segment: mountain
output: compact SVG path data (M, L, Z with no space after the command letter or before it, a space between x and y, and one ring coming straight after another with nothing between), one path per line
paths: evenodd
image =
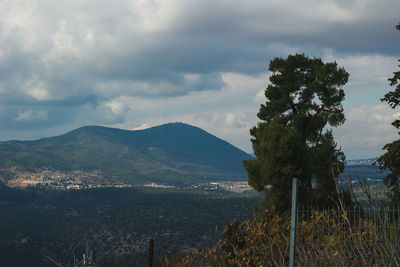
M89 185L100 184L104 185L129 184L133 185L150 182L172 184L187 184L215 180L245 180L247 176L242 165L243 160L251 158L250 155L197 127L181 123L171 123L143 130L132 131L96 126L88 126L80 128L60 136L46 138L34 141L6 141L0 143L0 180L12 186L23 186L31 184L49 184Z

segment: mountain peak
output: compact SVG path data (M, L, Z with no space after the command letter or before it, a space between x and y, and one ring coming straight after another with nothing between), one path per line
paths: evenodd
M251 158L251 156L221 139L197 127L180 122L165 124L142 130L127 130L97 126L84 126L60 136L52 137L30 142L5 142L0 144L0 169L18 168L28 173L43 169L52 170L67 173L83 171L90 177L101 176L101 180L111 184L122 183L136 184L146 182L181 183L190 183L208 180L245 180L247 176L242 165L243 160Z

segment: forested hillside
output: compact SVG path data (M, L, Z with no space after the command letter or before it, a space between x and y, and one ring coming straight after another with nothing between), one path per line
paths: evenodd
M66 263L73 261L73 255L69 249L70 245L76 245L75 254L81 260L86 244L92 249L96 249L99 266L135 266L142 262L144 267L148 256L147 252L149 239L154 239L157 253L161 251L164 244L170 249L191 249L213 244L219 237L223 227L233 219L242 220L252 216L251 206L261 198L256 194L238 194L219 191L196 190L192 191L151 189L142 187L126 189L97 189L61 191L30 189L24 190L8 188L0 185L0 258L2 266L55 266L43 256L50 256Z
M44 175L37 174L38 170L47 170L47 176L69 177L77 183L84 183L90 176L94 184L111 185L124 183L133 185L148 182L158 182L170 184L187 184L212 180L246 180L246 174L242 166L242 161L251 158L251 156L228 143L196 127L181 123L172 123L144 130L132 131L94 126L83 127L60 136L42 139L35 141L9 141L0 143L0 179L7 183L11 180L21 180L20 183L36 177L34 184L43 182Z

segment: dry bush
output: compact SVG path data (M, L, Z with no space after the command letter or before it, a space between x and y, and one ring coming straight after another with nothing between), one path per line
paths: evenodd
M290 218L288 214L280 215L272 208L244 222L232 222L224 229L223 236L215 246L205 248L199 251L195 251L189 254L184 254L180 252L165 255L160 262L160 266L287 266L289 261ZM365 219L351 220L346 212L339 212L333 209L300 214L297 230L297 263L308 266L335 266L344 265L349 266L372 265L378 263L373 257L373 250L376 243L375 235L377 228L371 220ZM363 251L358 253L351 249L360 248L361 244Z

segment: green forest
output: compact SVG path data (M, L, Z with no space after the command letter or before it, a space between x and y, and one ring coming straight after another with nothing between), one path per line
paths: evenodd
M3 186L0 191L0 257L2 266L54 266L54 262L50 261L48 257L52 258L63 266L73 265L74 255L81 260L87 245L96 250L98 266L139 266L147 261L149 239L154 239L156 251L162 253L163 246L171 250L178 249L197 249L214 244L218 239L223 228L233 219L244 220L251 217L253 213L251 206L261 198L255 192L241 194L207 190L178 190L154 189L142 187L127 189L112 188L63 191L32 189L21 190L8 188ZM72 251L69 246L76 246Z

